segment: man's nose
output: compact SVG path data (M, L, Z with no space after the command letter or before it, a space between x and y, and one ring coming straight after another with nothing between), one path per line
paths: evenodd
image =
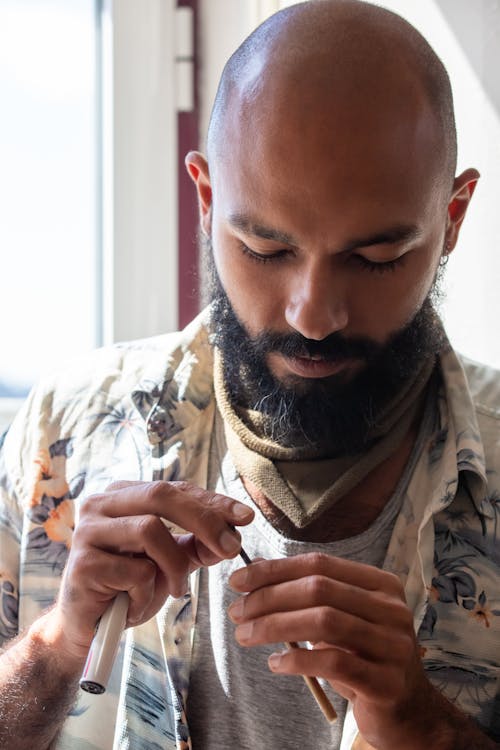
M287 323L306 338L314 340L322 340L332 333L345 329L349 319L346 301L346 291L339 276L332 269L326 270L318 266L310 270L296 279L288 298L285 316Z

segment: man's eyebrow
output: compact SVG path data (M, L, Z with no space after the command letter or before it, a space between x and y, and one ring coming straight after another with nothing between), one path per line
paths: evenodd
M240 230L246 235L274 241L296 247L299 246L289 234L273 228L265 226L253 220L249 217L239 213L229 215L228 222L236 229Z
M418 239L422 233L420 228L412 224L399 224L369 235L355 237L340 248L336 252L349 252L356 249L381 244L391 244ZM245 215L240 213L234 213L229 216L228 221L235 228L247 235L274 241L298 248L300 244L289 234L273 228L265 226Z
M341 250L347 252L360 248L367 247L374 245L385 244L395 244L401 242L407 242L417 239L422 236L422 231L418 226L410 224L406 225L401 224L386 229L371 235L361 236L350 241Z

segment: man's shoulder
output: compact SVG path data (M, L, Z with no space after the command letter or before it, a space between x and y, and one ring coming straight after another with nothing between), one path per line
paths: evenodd
M472 400L476 410L480 414L486 417L490 417L500 423L500 370L488 365L473 360L463 355L458 355L460 361L464 370Z
M106 463L118 460L118 451L126 437L132 446L144 431L146 417L153 405L160 397L167 400L172 414L186 425L198 405L204 406L210 400L212 381L212 355L205 315L201 314L185 330L102 348L75 360L62 370L43 379L33 390L10 427L3 445L3 456L6 471L20 483L19 494L27 495L24 476L33 475L33 465L43 459L52 462L60 455L72 460L75 472L86 471L97 456Z
M37 445L41 439L51 444L69 435L92 435L98 424L112 414L132 416L137 408L144 418L153 402L170 388L172 403L182 399L196 403L203 403L210 398L212 378L212 354L204 311L182 331L116 344L98 349L69 363L61 370L42 379L33 390L9 430L9 443L19 446Z
M491 471L497 476L500 458L500 372L493 367L472 360L460 355L459 360L465 375L465 380L456 379L458 385L465 388L469 391L463 400L465 421L459 420L458 424L472 427L472 433L478 429L486 463L486 469L492 478ZM467 401L474 414L467 416ZM456 393L457 401L461 400L460 393ZM470 416L474 421L470 422Z
M43 393L57 393L59 397L66 399L78 399L80 395L90 398L92 393L108 393L111 400L118 400L138 387L150 388L161 387L164 381L172 379L178 369L187 358L194 361L205 360L210 349L207 326L207 314L204 310L183 330L130 341L121 342L97 349L68 363L64 368L48 376L40 383L39 388Z

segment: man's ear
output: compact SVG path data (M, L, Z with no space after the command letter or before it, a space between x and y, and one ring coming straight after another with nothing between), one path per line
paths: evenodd
M200 225L202 230L206 235L210 235L211 225L212 190L210 180L208 164L207 160L200 152L194 151L190 151L185 158L185 164L189 175L195 184L197 193L200 216Z
M455 178L447 210L448 212L446 232L446 253L449 254L454 248L457 242L460 229L480 175L476 169L470 168Z

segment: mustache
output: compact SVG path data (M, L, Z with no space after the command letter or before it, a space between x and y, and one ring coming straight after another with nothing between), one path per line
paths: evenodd
M318 357L329 362L338 362L350 359L360 359L368 362L376 358L384 347L369 339L361 337L352 337L348 339L337 332L333 333L319 341L305 338L300 333L294 332L287 334L281 334L265 330L252 340L254 351L261 356L271 353L280 353L289 358L300 357Z

